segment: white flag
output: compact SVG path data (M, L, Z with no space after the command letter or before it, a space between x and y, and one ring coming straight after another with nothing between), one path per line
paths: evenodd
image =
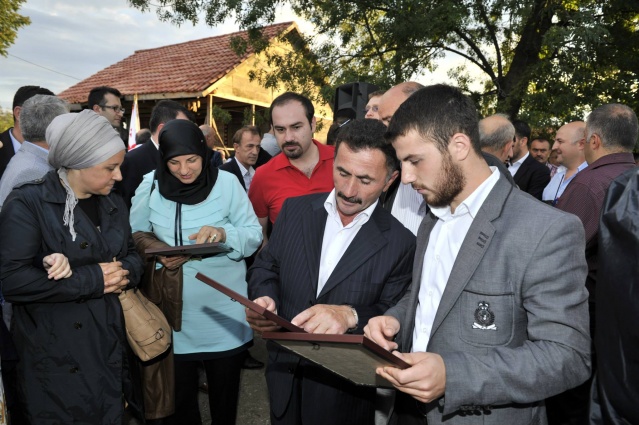
M136 147L136 134L140 129L140 123L138 109L138 98L137 94L134 94L134 101L131 114L131 119L129 127L128 148L130 150Z

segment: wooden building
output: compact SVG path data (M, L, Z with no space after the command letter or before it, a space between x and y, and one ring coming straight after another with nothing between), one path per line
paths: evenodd
M266 66L262 54L256 55L250 48L240 57L233 51L230 44L232 39L238 36L246 38L247 32L238 32L230 34L205 38L151 49L139 50L132 55L100 71L60 93L59 96L69 102L73 111L87 107L89 90L99 86L109 86L118 89L123 95L122 103L126 111L123 122L129 125L134 96L137 96L141 128L147 128L151 110L158 100L171 99L182 103L196 115L198 124L214 122L220 136L227 145L235 131L245 123L247 117L254 117L269 108L271 101L285 90L267 89L259 85L257 81L251 81L248 74L256 66ZM299 29L293 21L264 27L264 33L270 44L266 51L274 52L293 49L300 37ZM317 122L324 121L323 130L314 136L323 142L332 118L332 110L328 104L314 105ZM214 119L214 107L221 108L228 120Z

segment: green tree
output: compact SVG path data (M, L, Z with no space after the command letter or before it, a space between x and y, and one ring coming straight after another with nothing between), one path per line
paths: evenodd
M610 0L603 2L592 0L302 0L256 0L252 1L230 0L154 0L161 19L180 24L186 21L196 22L201 15L210 26L234 18L241 28L253 30L273 22L276 8L289 3L294 11L314 25L316 34L303 40L305 47L282 58L269 58L270 65L275 65L276 71L257 70L253 76L263 84L273 84L286 80L324 81L324 95L329 98L332 86L353 80L368 81L384 87L417 77L425 71L434 69L444 55L456 55L466 59L466 65L452 71L449 75L475 99L484 114L497 111L528 119L539 126L554 126L560 120L580 117L592 106L609 101L621 101L633 105L637 103L639 47L637 28L639 21L639 2L635 0ZM264 45L255 34L245 44L259 51ZM151 0L128 0L135 7L147 10ZM309 65L308 60L316 62L322 72Z
M11 110L0 108L0 133L3 132L9 128L13 127L14 122L13 119L13 114Z
M18 11L20 7L26 0L0 0L0 55L7 57L7 50L15 41L18 29L30 24L30 19L27 17L19 14Z

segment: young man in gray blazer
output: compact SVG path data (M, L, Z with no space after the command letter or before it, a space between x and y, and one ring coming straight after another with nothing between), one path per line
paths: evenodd
M577 217L553 209L514 187L482 158L479 143L477 113L472 100L453 87L438 84L418 91L402 104L391 121L386 137L393 145L402 164L402 181L413 185L424 197L431 209L419 228L411 287L399 303L384 315L369 320L365 334L388 350L400 350L396 354L412 366L404 370L390 367L379 368L377 372L399 390L394 412L400 424L546 424L543 399L584 382L589 377L591 344L588 325L587 293L583 284L587 270L584 255L584 231Z

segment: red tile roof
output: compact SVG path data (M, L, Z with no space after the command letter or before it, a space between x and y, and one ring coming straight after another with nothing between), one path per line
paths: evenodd
M190 93L201 92L233 69L254 52L250 49L240 57L230 48L230 42L233 36L246 36L246 31L223 35L155 48L137 51L132 55L102 70L60 93L60 97L72 103L85 103L92 88L104 85L117 88L123 95L171 93ZM292 21L264 27L264 35L270 39L296 26Z

